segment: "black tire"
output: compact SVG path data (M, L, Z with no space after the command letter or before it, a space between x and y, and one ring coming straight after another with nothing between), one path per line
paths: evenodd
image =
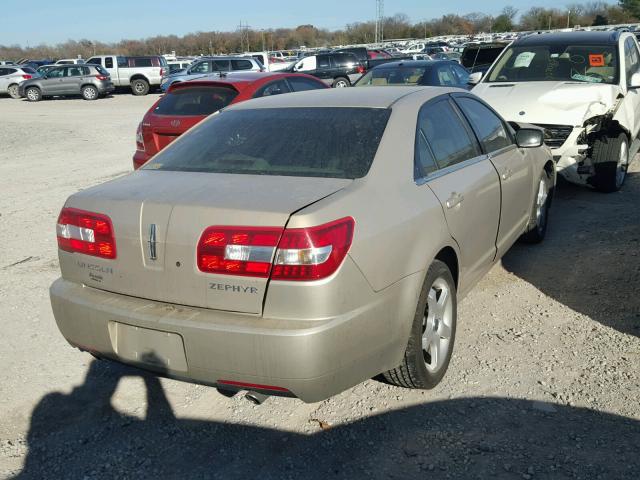
M551 204L554 191L553 184L553 176L545 169L542 170L538 184L538 188L534 197L531 213L530 221L527 230L520 238L523 242L532 244L541 243L544 239L546 235L548 223L549 211ZM540 198L542 185L543 185L546 192L544 199ZM541 200L542 204L538 204Z
M37 102L42 100L42 94L39 88L37 87L28 87L25 91L25 95L28 101L33 102Z
M417 389L430 389L435 387L442 379L447 370L453 351L455 338L457 318L457 300L455 283L451 273L446 264L438 260L434 260L427 272L417 307L407 346L402 363L398 367L383 373L384 378L390 383L401 387ZM423 349L422 341L428 310L429 293L435 285L442 281L446 282L449 289L451 302L450 323L450 332L446 354L435 370L427 369L427 363L426 353Z
M131 82L131 90L133 95L140 96L148 95L150 87L148 82L144 79L136 79Z
M620 190L626 177L626 172L629 162L629 152L627 135L623 133L615 135L603 135L596 139L593 146L592 154L592 158L594 169L594 175L589 181L595 189L602 192L609 193Z
M340 88L348 87L352 86L348 78L344 77L338 77L336 78L335 78L333 83L332 86L334 88Z
M11 84L13 85L9 85L7 91L11 98L15 99L19 99L21 98L19 94L19 88L18 84Z
M81 93L84 100L92 101L98 99L100 95L98 90L95 86L91 85L82 86Z

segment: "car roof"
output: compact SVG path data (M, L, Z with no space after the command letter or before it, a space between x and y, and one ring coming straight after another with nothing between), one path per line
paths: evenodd
M554 44L561 44L570 43L576 45L613 45L617 44L622 32L614 31L578 31L574 32L563 32L553 33L531 34L514 41L514 45L521 45L540 46Z
M417 67L434 66L436 65L458 63L450 60L400 60L382 64L373 68L376 69L394 68L402 66L409 67Z
M212 86L220 86L227 85L237 87L238 90L246 88L254 83L264 80L291 77L300 77L309 78L317 81L321 84L321 81L308 75L302 74L283 72L229 72L228 74L220 76L215 73L199 79L183 82L175 83L169 87L169 91L191 87Z
M413 94L422 93L423 97L435 97L457 89L449 89L441 87L408 87L404 86L396 87L383 87L322 89L257 98L249 102L244 102L228 107L228 109L283 108L316 107L347 107L370 108L390 108L396 101Z

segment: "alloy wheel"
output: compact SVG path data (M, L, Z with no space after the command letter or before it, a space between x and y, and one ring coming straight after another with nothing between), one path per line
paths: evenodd
M451 343L453 312L453 302L450 287L446 280L439 276L433 283L429 291L427 301L427 307L423 318L422 331L422 352L427 370L434 372L438 371L442 366L446 360Z

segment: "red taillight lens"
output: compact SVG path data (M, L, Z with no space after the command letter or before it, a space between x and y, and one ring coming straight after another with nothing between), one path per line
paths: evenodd
M203 233L199 241L197 251L197 262L200 272L268 278L270 274L272 280L307 281L318 280L330 276L339 268L347 254L352 242L355 222L353 218L348 217L315 227L282 230L278 227L251 227L217 226L208 227Z
M116 259L116 247L113 227L110 218L105 215L72 208L63 208L59 216L57 224L57 238L59 248L64 251L81 253L107 259Z
M213 226L206 229L203 233L198 244L197 255L198 270L205 272L212 273L268 278L271 268L274 253L282 232L282 228L274 227L243 227Z
M274 280L290 280L303 281L316 280L328 277L336 271L342 263L352 243L355 222L353 218L348 217L315 227L296 229L287 229L280 240L274 261L274 265L271 277Z
M160 68L160 71L159 74L161 78L164 74L164 69L162 68Z
M357 72L361 74L364 74L365 72L365 68L361 65L360 64L357 68Z
M109 76L101 75L97 75L96 78L97 80L104 81L109 79Z
M138 126L136 132L136 149L139 151L145 151L144 139L142 129L142 121Z
M22 78L26 80L34 78L33 77L33 76L29 74L24 74L23 73Z

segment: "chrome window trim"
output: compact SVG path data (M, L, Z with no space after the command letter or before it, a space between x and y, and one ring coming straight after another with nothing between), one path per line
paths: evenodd
M490 156L486 154L482 154L482 155L469 159L435 171L425 176L415 180L416 185L420 186L425 184L432 180L436 179L467 167L481 162L486 160L490 160Z

